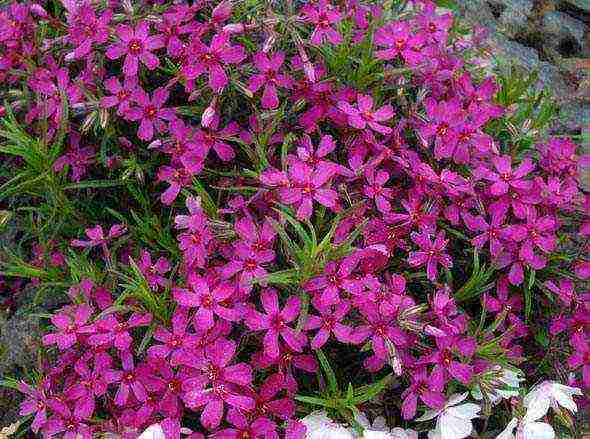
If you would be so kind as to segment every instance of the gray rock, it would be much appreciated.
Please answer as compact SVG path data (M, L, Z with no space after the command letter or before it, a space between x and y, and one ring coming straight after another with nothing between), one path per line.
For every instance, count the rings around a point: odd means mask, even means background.
M547 33L546 42L551 45L557 47L565 44L573 44L572 39L575 41L580 51L584 43L584 37L586 30L585 24L581 21L576 19L565 13L557 11L547 12L543 17L543 25L544 29ZM571 41L568 43L567 39ZM557 35L557 41L555 38Z
M504 64L512 63L525 69L531 71L539 67L540 60L537 51L529 47L520 44L507 38L503 35L499 34L495 34L490 37L489 47L494 55L494 61Z
M15 315L8 319L0 315L0 377L22 378L23 372L32 370L35 366L40 331L37 320L31 317ZM0 393L0 426L6 425L17 420L19 401L23 398L20 394L9 389L1 388Z
M529 17L531 16L534 5L532 0L494 0L491 4L495 4L502 9L499 9L502 11L498 19L501 28L504 33L509 36L515 36L519 34L530 32L530 28Z
M461 15L470 22L481 26L485 26L493 32L496 27L496 18L494 15L487 2L483 0L455 0L460 9Z
M579 8L584 11L590 13L590 0L565 0L566 2L571 4Z

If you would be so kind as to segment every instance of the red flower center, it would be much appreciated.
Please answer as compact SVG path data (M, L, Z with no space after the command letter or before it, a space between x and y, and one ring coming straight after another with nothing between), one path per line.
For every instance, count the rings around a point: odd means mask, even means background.
M129 52L133 55L138 55L142 50L142 43L140 40L134 39L129 42Z
M153 118L156 116L157 112L156 108L153 106L147 106L145 110L145 115L149 118Z
M246 270L251 271L255 269L258 265L256 261L252 259L247 259L244 265L244 266Z
M441 123L437 128L437 130L436 131L439 136L445 136L448 132L449 128L448 124L444 123Z

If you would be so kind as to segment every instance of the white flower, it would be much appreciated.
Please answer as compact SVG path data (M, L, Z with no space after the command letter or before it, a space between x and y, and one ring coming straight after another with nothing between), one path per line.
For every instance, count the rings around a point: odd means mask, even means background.
M378 416L374 421L372 425L363 413L360 413L355 416L355 420L364 428L362 439L418 439L418 433L411 429L405 430L401 428L397 428L389 429L384 418L382 416Z
M548 424L543 422L524 420L518 420L517 418L513 418L507 426L505 430L498 435L495 439L554 439L555 433L552 427ZM514 432L514 428L518 428L515 436Z
M305 417L301 421L306 427L306 439L355 439L352 430L340 424L335 422L329 418L324 411L316 411Z
M487 394L492 404L495 404L502 399L507 399L511 397L519 395L520 382L525 381L520 370L513 370L496 365L481 378L486 381L492 388L492 391ZM473 397L477 400L483 399L482 391L478 384L471 392Z
M140 439L166 439L165 433L164 432L160 424L154 424L150 426L137 438Z
M525 417L525 421L536 421L547 414L549 407L552 407L555 411L560 405L574 414L577 410L577 406L572 397L574 395L582 396L582 391L578 388L566 386L553 381L545 381L536 387L524 397L523 402L524 406L527 410Z
M467 392L460 395L453 395L441 410L429 410L424 415L417 419L417 421L424 421L437 418L435 430L430 431L428 435L429 439L462 439L470 435L473 428L471 420L476 418L481 408L477 405L472 403L459 404L467 398Z

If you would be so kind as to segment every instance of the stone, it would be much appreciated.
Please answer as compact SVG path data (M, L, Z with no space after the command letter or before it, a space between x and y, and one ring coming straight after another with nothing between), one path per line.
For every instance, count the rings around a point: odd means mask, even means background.
M590 13L590 0L565 0L566 2L582 10L583 11Z
M495 4L500 13L498 20L501 31L507 35L513 37L520 34L525 34L529 33L531 29L531 25L529 21L534 7L533 0L494 0L489 2L493 5Z
M500 34L495 34L490 36L489 42L488 44L493 54L494 61L501 63L501 64L512 63L525 69L531 71L539 67L539 56L536 50L513 41Z
M557 11L553 11L545 14L542 21L544 31L547 33L545 39L546 43L554 47L562 56L569 57L578 55L581 51L585 43L585 38L586 27L583 22L574 18L567 14Z

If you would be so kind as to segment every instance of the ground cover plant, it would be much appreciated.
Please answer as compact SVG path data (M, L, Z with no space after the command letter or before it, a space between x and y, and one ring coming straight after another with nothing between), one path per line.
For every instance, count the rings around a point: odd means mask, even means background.
M0 9L0 69L3 104L0 117L1 225L7 237L0 259L5 313L39 313L38 304L53 303L44 313L39 362L19 376L4 377L1 384L25 395L15 436L66 437L317 438L322 437L439 438L550 438L561 433L582 434L575 415L590 384L590 298L585 289L590 276L588 198L581 185L584 160L577 138L549 134L556 111L547 92L534 89L535 77L489 75L489 58L479 48L483 33L463 26L452 14L452 2L408 1L169 1L66 0L10 2ZM35 289L33 304L18 300L26 286Z

